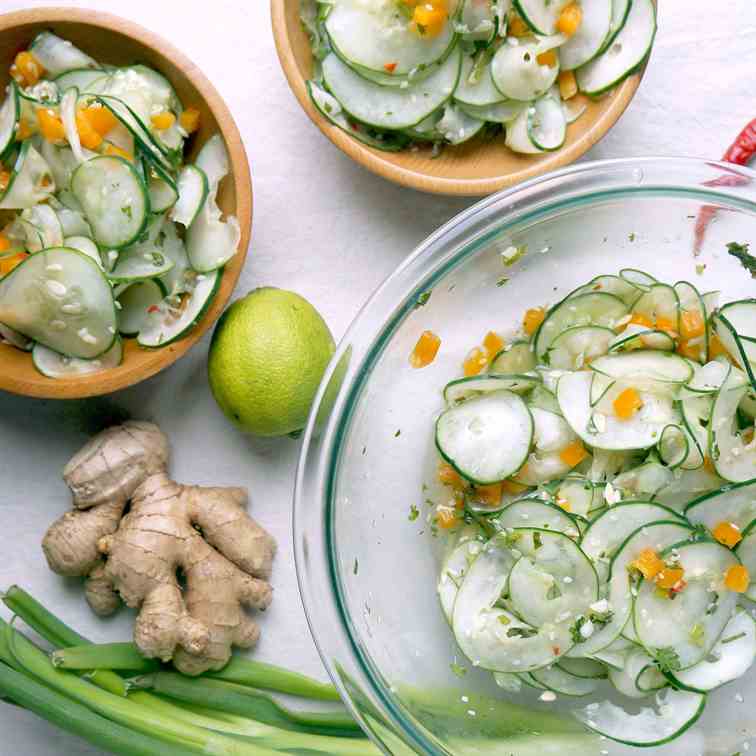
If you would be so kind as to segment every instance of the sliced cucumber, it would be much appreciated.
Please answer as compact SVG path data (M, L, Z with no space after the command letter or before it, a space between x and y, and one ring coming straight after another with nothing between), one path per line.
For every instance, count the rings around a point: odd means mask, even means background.
M99 64L92 58L84 53L67 40L61 38L49 31L42 31L34 38L29 46L29 50L40 63L47 75L54 77L74 69L89 68L99 68Z
M469 568L483 548L485 541L473 537L463 539L459 542L444 561L437 585L437 591L443 612L447 620L451 625L454 605L459 588Z
M546 353L545 360L551 367L566 370L580 370L592 360L607 353L609 346L615 337L614 333L611 329L600 326L574 326L563 331L553 340Z
M532 408L538 408L556 414L561 414L558 402L555 395L540 384L534 387L532 391L528 394L527 399L528 406Z
M642 648L632 647L625 652L624 663L621 669L610 668L608 675L610 681L617 691L630 698L646 698L652 691L642 690L638 685L638 679L649 667L653 667L653 660ZM662 676L662 684L663 688L666 681Z
M165 258L174 264L160 279L167 292L168 297L174 296L190 291L196 278L196 274L190 266L183 240L178 236L174 223L165 223L161 229L165 237L161 251Z
M485 106L475 106L464 104L460 104L460 109L469 115L477 119L492 123L509 124L517 118L528 107L528 103L523 103L512 100Z
M491 62L491 74L494 85L505 98L514 100L530 102L545 94L555 82L559 72L559 65L551 66L539 64L537 59L539 55L557 46L565 38L559 36L537 39L532 41L520 40L516 45L504 44L498 49Z
M96 245L90 238L82 236L65 237L63 246L76 250L89 257L102 269L104 270L99 250Z
M532 141L529 131L529 123L531 115L532 106L528 105L518 113L512 122L507 124L505 139L505 145L514 152L522 154L540 154L544 151Z
M573 658L563 657L557 665L573 676L588 679L601 679L607 677L607 667L602 663L593 659L581 658Z
M65 378L74 376L89 375L105 371L119 366L123 358L123 347L120 339L116 339L110 349L98 358L92 359L82 359L63 355L41 344L36 344L32 351L32 361L37 370L44 375L51 378Z
M661 283L656 283L651 285L633 305L633 313L641 315L653 322L663 319L673 324L675 336L679 333L680 299L674 287Z
M612 485L621 492L627 498L633 497L641 499L658 499L661 503L668 505L662 496L678 479L674 471L663 465L655 454L650 454L642 464L623 472L616 476ZM680 475L678 480L687 482L687 476Z
M60 93L62 93L71 88L77 88L80 92L91 93L90 86L95 82L101 79L105 78L103 71L97 68L91 68L83 67L69 70L55 77L54 81Z
M683 422L679 425L671 424L664 428L657 445L657 451L662 462L671 469L677 469L686 463L690 455L694 453L694 442L687 432ZM700 466L703 460L697 460L696 468Z
M3 323L0 323L0 339L4 342L9 344L23 351L31 351L34 345L33 340L28 338L22 334L9 327Z
M654 329L650 329L641 325L630 324L619 334L615 336L608 347L608 351L613 353L645 349L664 351L675 351L675 340L666 332Z
M597 509L603 505L603 498L597 490L597 486L581 476L570 475L558 484L555 494L555 498L558 506L563 507L572 515L587 518Z
M607 646L599 651L586 658L590 660L596 661L610 669L620 670L624 668L627 655L631 649L637 648L637 644L635 644L621 636L619 636ZM567 658L578 660L584 657L572 656L580 653L581 646L578 645L569 652Z
M26 209L43 202L55 192L55 184L50 167L40 154L32 145L30 141L23 141L17 157L7 187L0 199L0 209Z
M643 62L649 53L656 33L656 10L652 0L633 0L625 23L607 50L577 71L577 80L580 90L589 95L596 96L603 94L621 82Z
M709 443L710 455L717 473L726 480L733 482L745 482L756 476L756 445L752 437L744 436L738 427L737 417L738 407L742 400L748 393L749 385L743 373L732 367L728 376L716 396L709 425Z
M26 232L27 250L33 253L49 247L59 247L63 245L63 229L57 214L48 204L40 204L23 210L19 217Z
M436 421L436 445L443 457L465 478L479 484L487 484L504 480L520 468L528 456L533 435L533 419L523 399L511 391L497 391L478 398L474 398L446 410Z
M490 540L469 568L460 588L454 606L452 626L459 648L474 665L495 671L522 673L549 665L572 646L568 623L546 625L537 629L525 624L513 614L496 606L504 589L515 558L510 550L507 535L502 533Z
M534 338L536 356L541 360L557 336L568 328L580 325L594 325L612 328L628 311L627 306L617 297L611 294L600 292L593 292L569 297L551 308L536 334Z
M619 277L630 283L638 288L641 292L646 291L653 285L658 283L657 279L644 271L632 268L624 268L619 271Z
M612 16L610 29L610 33L605 41L601 52L603 52L609 47L625 24L629 13L632 0L612 0Z
M323 74L326 85L345 111L361 122L380 128L391 129L404 129L415 125L445 104L450 98L459 78L461 54L456 50L436 72L426 78L403 89L382 87L362 78L347 66L335 55L329 55L323 62Z
M542 151L553 151L562 147L566 137L566 120L564 110L560 101L549 95L537 99L532 107L528 109L528 121L527 126L528 136L533 145Z
M708 342L709 329L706 327L707 317L706 303L697 288L687 281L680 281L674 284L674 289L678 297L680 305L681 336L684 335L683 316L697 316L702 326L701 336L689 338L687 342L688 349L698 346L698 361L702 363L706 362L709 349Z
M453 405L471 398L497 391L506 390L519 394L527 393L540 383L540 379L534 375L520 375L516 374L504 375L492 373L452 380L444 389L444 399L448 405Z
M149 199L145 185L131 163L120 157L100 156L84 162L76 169L71 180L72 191L81 205L94 234L95 241L101 246L112 249L119 249L134 243L143 232L149 215Z
M150 313L150 309L161 305L166 293L159 280L144 280L129 285L117 298L121 306L118 312L118 327L121 334L127 337L136 337L146 323Z
M150 210L153 213L163 213L173 208L177 201L179 196L177 185L172 176L162 169L159 165L148 160L143 160L143 174L148 190Z
M74 250L63 248L51 248L30 256L0 281L0 321L30 338L65 355L87 359L98 357L112 346L116 333L116 316L111 288L102 272L90 258Z
M563 8L568 4L568 0L513 0L514 7L525 22L536 34L545 35L555 34L557 20Z
M177 179L178 199L173 207L171 214L172 220L188 228L196 218L202 207L208 194L208 182L207 177L202 169L192 165L187 165L181 171Z
M454 95L455 101L465 106L484 107L504 102L506 98L494 85L491 76L490 64L484 68L476 79L471 80L475 60L474 56L464 56L459 79ZM467 2L466 6L475 6L479 4Z
M737 546L735 551L742 564L746 567L750 576L756 576L756 526L753 521L743 530L741 542ZM746 597L752 601L756 601L756 580L752 579L746 592Z
M494 672L493 674L494 680L497 686L510 693L518 693L522 690L523 679L519 676L513 673L506 673Z
M173 87L167 78L154 69L142 64L137 64L129 67L129 69L137 74L148 88L150 93L150 101L155 104L173 112L178 115L184 110L181 102Z
M597 601L599 593L598 578L591 562L572 539L564 533L536 528L517 528L509 535L514 547L521 555L511 569L507 588L510 602L516 614L526 622L538 628L546 624L558 624L575 618L588 611L591 604Z
M712 318L712 323L715 331L730 355L737 361L743 370L747 373L752 385L756 390L756 299L750 299L728 303L715 312Z
M577 719L590 729L608 738L625 744L637 746L650 746L663 744L673 740L694 724L702 714L706 700L705 695L668 688L657 695L653 706L641 708L637 713L631 713L609 700L589 704L574 713Z
M493 40L497 30L498 21L496 3L484 2L473 2L466 0L463 5L461 17L461 27L459 31L464 40L489 44Z
M64 237L83 236L90 238L92 237L91 229L83 215L78 211L65 207L58 207L56 211L63 233Z
M536 363L529 341L516 341L504 347L500 352L498 352L495 356L490 365L490 372L495 373L506 374L510 373L523 374L535 369Z
M739 563L737 557L726 547L713 540L706 540L693 543L689 541L675 545L663 551L663 557L673 556L684 572L685 587L672 599L658 591L654 580L641 580L634 603L633 620L638 639L653 657L662 649L671 649L681 670L694 666L706 658L734 611L738 596L724 587L724 576L729 568Z
M702 693L708 692L745 675L756 658L756 626L752 617L744 609L737 609L725 626L720 637L707 656L696 665L684 670L668 673L668 677L676 687Z
M639 391L642 407L629 420L622 419L604 410L602 403L612 404L623 388L613 386L595 409L591 405L591 393L592 375L588 372L566 373L558 382L557 397L562 413L574 432L588 445L601 449L611 450L644 449L654 446L658 441L663 429L671 423L679 423L680 417L670 398Z
M529 486L536 486L563 477L574 467L562 459L561 452L575 441L576 437L569 425L561 415L534 407L530 407L534 425L533 449L525 464L514 477L515 482Z
M69 147L59 147L46 140L42 140L40 149L42 156L48 165L55 181L56 188L61 192L67 191L70 184L70 178L77 166L78 162Z
M575 520L561 508L544 500L535 498L516 500L507 506L496 519L498 526L502 529L533 527L563 533L573 539L580 535Z
M163 229L171 222L166 223L164 216L153 216L143 235L137 243L125 249L120 253L113 269L108 273L108 277L111 281L121 283L155 278L166 274L173 266L174 262L164 252L164 247L166 235Z
M480 133L485 125L484 121L473 117L448 102L444 107L444 112L442 118L437 122L436 127L439 133L451 144L460 144L467 141Z
M695 368L693 377L686 385L686 390L697 394L708 395L713 395L719 390L729 374L729 362L714 360Z
M352 0L343 0L332 6L325 23L325 27L332 47L346 64L356 69L360 67L385 74L385 63L395 63L393 75L409 75L413 70L427 66L449 55L456 41L453 20L447 22L440 34L429 38L415 33L411 27L410 20L402 16L391 3L366 4ZM450 7L451 15L455 14L456 8Z
M180 307L175 307L166 299L156 312L150 314L150 318L139 333L137 341L143 347L161 347L183 338L204 315L216 294L222 276L217 270L210 273L197 275L193 289L184 295Z
M685 516L694 524L700 523L706 526L710 532L714 530L719 523L726 522L733 524L741 530L745 530L756 518L756 477L748 481L724 487L716 491L710 492L692 501L685 509Z
M7 89L7 94L0 110L0 157L4 157L12 147L16 140L16 132L20 114L19 90L15 82L11 80Z
M652 392L656 391L666 393L689 381L693 374L692 365L680 356L656 350L641 350L620 354L615 354L599 357L591 362L591 369L612 379L620 381L635 388Z
M645 525L662 520L684 522L684 518L672 510L657 503L635 501L616 504L594 519L581 538L580 544L583 551L593 562L602 581L608 580L610 562L619 547L623 545L627 538L639 528Z
M586 284L573 291L568 298L574 297L583 294L595 292L600 292L614 295L623 301L628 307L632 307L635 302L640 298L642 292L634 283L619 276L611 275L599 275Z
M577 677L564 670L559 666L555 665L537 670L533 670L530 674L534 679L548 689L562 695L578 697L582 697L595 692L598 686L598 681L594 679Z
M579 28L559 49L559 55L560 65L563 70L574 70L587 63L599 54L610 32L612 17L612 0L581 0L582 19Z

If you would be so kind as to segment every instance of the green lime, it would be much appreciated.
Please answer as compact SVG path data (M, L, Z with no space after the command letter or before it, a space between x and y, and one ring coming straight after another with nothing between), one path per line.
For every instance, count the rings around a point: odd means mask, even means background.
M324 320L311 304L296 293L275 288L265 287L254 290L231 305L218 321L210 344L208 364L208 373L211 390L219 406L230 420L243 430L259 436L279 436L299 431L304 427L312 403L325 369L334 351L334 340Z

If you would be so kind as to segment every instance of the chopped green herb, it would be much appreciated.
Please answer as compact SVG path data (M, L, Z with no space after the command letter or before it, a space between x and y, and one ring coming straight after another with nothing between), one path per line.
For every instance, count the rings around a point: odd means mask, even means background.
M358 560L356 557L354 561L353 574L357 576L359 569L359 565Z
M515 627L509 629L506 634L508 638L509 637L529 638L535 636L538 632L535 628L523 627Z
M498 287L502 287L508 283L510 279L508 277L504 276L504 277L499 278L495 285Z
M692 644L699 647L703 647L705 639L705 631L704 626L700 623L695 623L691 629L689 633L689 638Z
M628 237L628 238L630 242L634 242L636 239L636 234L633 232L631 232Z
M512 622L511 621L507 615L503 614L502 614L498 616L498 620L500 624L504 625L508 625Z
M464 677L467 672L466 668L456 663L452 663L450 666L451 671L458 677Z
M121 208L121 212L125 215L130 219L132 219L132 209L130 205L126 205L122 207Z
M504 265L511 266L525 255L527 251L527 245L521 245L516 247L512 246L507 247L501 254Z
M418 518L420 513L418 508L413 504L410 509L410 512L407 519L411 522L415 522Z
M540 532L534 530L533 535L533 546L534 550L541 548L542 544L542 540Z
M581 629L586 622L588 621L586 617L581 615L577 618L575 622L570 628L570 632L571 638L574 644L582 643L585 639L581 633Z
M432 289L421 293L417 298L416 302L413 309L418 309L426 305L431 297L432 293Z
M749 244L747 243L742 244L735 242L731 242L726 245L729 254L739 259L744 268L750 273L752 277L756 278L756 257L749 253Z
M665 647L655 650L654 658L661 672L672 672L680 670L681 664L678 654L672 647Z
M395 438L400 436L401 434L401 429L397 429L397 430L394 435Z
M720 640L720 644L725 644L733 642L742 638L746 636L746 632L742 632L735 635L724 638Z

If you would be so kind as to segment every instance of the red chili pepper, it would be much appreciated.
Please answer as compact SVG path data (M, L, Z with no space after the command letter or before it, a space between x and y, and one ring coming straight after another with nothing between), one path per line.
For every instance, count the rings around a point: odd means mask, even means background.
M738 135L733 143L724 154L722 160L744 166L756 153L756 119L753 119Z
M159 311L159 307L158 306L153 304L153 305L148 308L147 312L151 314Z
M387 72L392 73L394 72L397 66L397 62L394 62L390 63L385 63L383 67Z

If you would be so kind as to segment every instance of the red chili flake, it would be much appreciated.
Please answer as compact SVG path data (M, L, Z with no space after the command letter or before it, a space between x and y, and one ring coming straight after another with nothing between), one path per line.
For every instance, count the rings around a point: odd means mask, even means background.
M153 304L153 305L148 308L147 312L151 314L157 312L159 312L159 308L158 306Z
M394 72L397 66L397 62L394 62L390 63L385 63L383 67L387 72L392 73Z
M559 656L561 652L560 647L558 646L553 646L552 649L552 651L555 656Z

